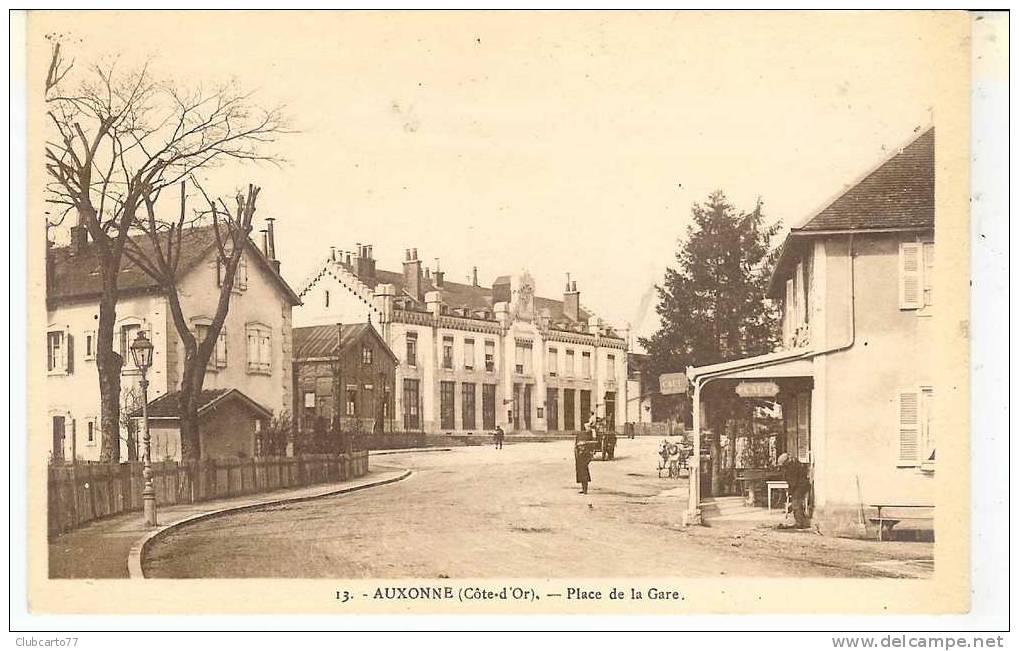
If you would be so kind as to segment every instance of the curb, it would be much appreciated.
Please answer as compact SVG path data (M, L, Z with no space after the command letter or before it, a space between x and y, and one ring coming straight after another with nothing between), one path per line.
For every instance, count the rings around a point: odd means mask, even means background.
M357 485L315 494L239 505L200 513L185 517L150 531L132 545L127 560L130 579L146 579L142 566L142 557L151 544L172 530L188 524L230 513L235 513L274 505L296 503L324 497L340 495L397 482L405 479L413 473L410 469L404 469L397 476Z
M448 447L437 447L433 448L411 448L371 451L368 456L384 456L396 454L421 453L434 452L445 452L452 451L452 448Z

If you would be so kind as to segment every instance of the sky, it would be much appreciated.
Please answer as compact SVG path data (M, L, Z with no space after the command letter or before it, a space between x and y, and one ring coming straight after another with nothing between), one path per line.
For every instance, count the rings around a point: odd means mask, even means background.
M527 270L535 277L538 295L560 297L567 272L576 281L584 304L615 325L631 324L638 335L655 329L653 286L661 280L690 221L691 206L719 188L740 208L749 210L761 196L767 218L790 226L802 222L935 119L944 88L938 62L969 47L939 38L939 30L958 16L931 13L525 12L354 12L310 13L38 12L29 15L29 66L37 72L49 54L45 33L61 31L79 67L102 56L117 55L126 66L151 58L153 73L183 85L235 79L268 106L283 104L296 132L282 138L275 151L287 160L281 167L232 165L212 173L213 191L227 193L250 182L260 185L258 217L277 217L277 252L285 278L296 288L328 255L330 246L353 251L356 242L371 243L380 268L400 270L405 248L413 248L432 269L439 263L449 280L464 282L474 265L486 286L498 275Z

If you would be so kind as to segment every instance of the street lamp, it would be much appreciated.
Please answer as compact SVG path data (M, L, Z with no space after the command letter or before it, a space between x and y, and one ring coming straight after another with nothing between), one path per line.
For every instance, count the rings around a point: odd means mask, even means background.
M139 332L130 349L135 366L140 370L141 375L143 434L143 488L142 495L145 524L154 527L157 523L155 492L152 480L150 433L147 409L147 391L148 387L147 372L152 362L153 346L143 332Z

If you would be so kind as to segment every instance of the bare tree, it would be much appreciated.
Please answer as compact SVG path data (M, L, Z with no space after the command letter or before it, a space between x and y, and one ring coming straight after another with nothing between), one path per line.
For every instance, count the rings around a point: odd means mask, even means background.
M101 399L102 461L119 461L120 377L123 359L114 348L118 279L125 247L146 199L197 171L230 160L279 162L280 158L260 153L284 131L281 109L261 110L253 106L251 94L237 90L233 85L185 89L154 79L147 63L136 70L123 70L117 61L92 65L73 89L67 89L73 64L65 63L58 43L54 45L46 83L46 103L51 132L45 146L46 168L50 179L47 201L57 209L47 225L60 223L68 213L77 214L76 234L80 240L91 239L101 281L96 357Z
M215 312L201 340L193 332L183 311L178 289L181 272L181 256L184 246L184 232L187 225L187 194L183 180L180 184L180 203L176 221L167 222L157 218L155 211L160 189L155 188L143 195L145 217L139 221L138 228L145 233L145 237L126 240L125 255L157 283L168 300L175 328L184 345L184 361L180 392L180 411L179 416L182 460L198 460L200 452L198 420L199 397L203 387L207 365L215 350L218 338L228 313L237 270L244 250L248 244L259 188L249 184L246 193L238 193L235 198L235 208L231 210L223 200L213 200L197 185L208 206L207 214L211 216L212 230L215 236L215 256L222 271L220 289Z

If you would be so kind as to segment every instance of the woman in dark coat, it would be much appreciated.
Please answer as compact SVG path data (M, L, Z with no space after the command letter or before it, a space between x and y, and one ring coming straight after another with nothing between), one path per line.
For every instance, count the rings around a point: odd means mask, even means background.
M589 463L593 455L593 449L590 444L591 436L589 432L583 431L577 433L575 441L575 457L576 481L581 484L582 488L579 492L585 495L588 491L588 485L591 480L589 468Z

